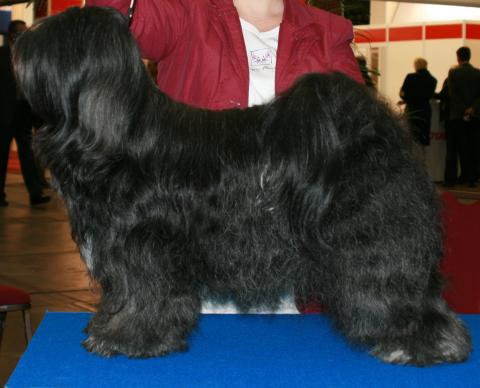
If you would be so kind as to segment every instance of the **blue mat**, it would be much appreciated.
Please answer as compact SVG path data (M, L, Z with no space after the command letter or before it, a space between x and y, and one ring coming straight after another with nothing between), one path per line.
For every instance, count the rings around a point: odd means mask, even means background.
M89 313L47 313L27 350L7 383L7 387L140 387L144 386L167 387L382 387L463 387L480 387L480 358L478 350L474 351L470 360L464 364L444 365L422 368L386 365L364 352L350 348L342 338L331 329L328 319L321 315L202 315L198 328L190 337L190 348L188 352L155 359L132 359L122 356L107 359L88 353L79 344L85 337L82 331L90 317ZM461 316L472 331L475 350L480 344L480 315L465 315Z

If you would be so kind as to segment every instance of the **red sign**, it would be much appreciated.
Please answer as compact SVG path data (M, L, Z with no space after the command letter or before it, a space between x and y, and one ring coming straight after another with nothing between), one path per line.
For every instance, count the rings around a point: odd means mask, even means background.
M355 32L355 42L358 43L384 42L386 41L386 29L384 28L381 28L377 29L357 29L353 32Z
M458 38L462 38L462 24L448 24L446 25L426 25L426 39L441 39Z
M414 26L410 27L393 27L389 29L389 41L401 41L418 40L422 40L423 36L422 30L422 26Z
M480 24L467 24L466 27L466 38L469 39L480 39Z

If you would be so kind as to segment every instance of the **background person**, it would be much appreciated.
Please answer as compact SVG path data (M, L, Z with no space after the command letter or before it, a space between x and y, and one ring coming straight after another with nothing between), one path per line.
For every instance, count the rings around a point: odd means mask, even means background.
M0 48L0 206L9 206L6 200L5 185L10 148L13 138L16 141L22 174L26 186L29 193L31 205L39 205L49 201L51 197L43 195L41 183L36 166L32 149L32 134L33 116L30 107L17 88L11 62L11 47L14 43L16 38L27 28L25 22L21 20L14 20L8 25L8 44Z
M414 66L415 72L407 74L400 91L400 96L406 105L407 118L411 128L413 136L417 143L424 147L430 145L430 138L431 116L432 114L430 102L434 95L437 81L430 73L427 68L427 61L423 58L417 58L414 62Z
M449 114L451 129L454 134L458 139L460 158L464 160L462 167L465 170L461 172L462 178L470 187L474 187L479 176L480 130L480 70L474 67L470 64L471 52L469 48L464 46L459 48L456 53L458 65L450 70L448 76L448 88L450 105ZM448 170L453 170L453 166L448 166ZM456 163L456 160L451 159L450 163Z

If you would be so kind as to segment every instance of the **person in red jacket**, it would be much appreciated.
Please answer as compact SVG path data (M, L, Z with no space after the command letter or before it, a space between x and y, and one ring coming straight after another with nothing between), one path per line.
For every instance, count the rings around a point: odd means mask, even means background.
M351 23L344 18L305 4L298 0L136 0L130 28L140 47L143 57L157 63L157 83L161 90L177 101L204 108L215 109L224 109L249 106L266 102L286 89L300 76L305 73L339 71L362 83L362 77L350 45L353 35ZM127 15L130 0L87 0L88 6L108 6L116 8Z

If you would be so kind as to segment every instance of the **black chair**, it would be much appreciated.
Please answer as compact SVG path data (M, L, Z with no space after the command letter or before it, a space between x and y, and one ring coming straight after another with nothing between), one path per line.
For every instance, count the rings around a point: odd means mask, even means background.
M3 330L6 320L7 313L14 311L21 311L23 316L25 332L26 344L30 342L32 336L30 316L31 299L29 293L21 289L4 285L0 285L0 347L2 339Z

